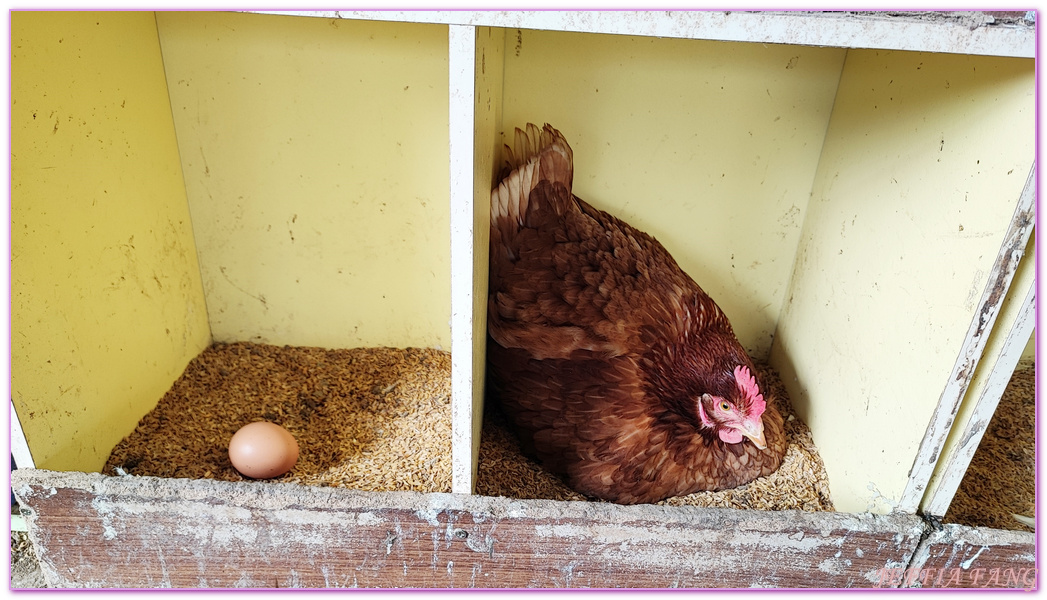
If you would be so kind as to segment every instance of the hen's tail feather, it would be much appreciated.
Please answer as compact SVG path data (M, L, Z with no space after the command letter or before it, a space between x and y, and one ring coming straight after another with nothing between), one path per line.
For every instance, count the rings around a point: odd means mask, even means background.
M505 145L507 167L511 170L492 191L491 209L492 223L496 220L507 219L509 224L522 225L527 214L530 194L541 180L562 184L566 188L569 199L573 180L573 152L560 132L546 123L542 129L531 123L526 125L526 132L518 128L515 132L514 149Z
M526 131L516 128L515 133L513 147L505 146L506 154L506 161L511 169L516 169L525 164L532 158L538 155L541 151L558 143L562 146L561 151L566 151L569 159L571 158L571 150L564 137L559 131L547 124L540 129L534 123L527 123Z

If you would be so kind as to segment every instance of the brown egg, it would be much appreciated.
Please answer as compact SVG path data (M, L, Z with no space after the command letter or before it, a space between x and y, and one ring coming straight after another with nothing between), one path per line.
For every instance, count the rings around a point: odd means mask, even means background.
M270 422L261 421L251 423L239 429L232 437L229 443L228 454L233 467L243 475L251 478L262 479L277 477L289 471L295 464L299 455L299 448L296 440L285 428Z

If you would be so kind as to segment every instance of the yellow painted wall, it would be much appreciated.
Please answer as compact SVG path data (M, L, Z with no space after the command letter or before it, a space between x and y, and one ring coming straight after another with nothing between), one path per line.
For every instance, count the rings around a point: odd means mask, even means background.
M11 145L11 339L12 397L37 467L48 469L98 471L114 445L133 429L139 418L151 409L186 365L209 341L205 307L153 13L14 12L11 16Z
M450 348L450 308L447 26L338 20L272 15L198 12L164 12L157 19L212 332L217 341L249 340L280 344L332 347L377 346L420 346Z
M917 449L956 359L1027 176L1034 153L1034 72L1032 60L854 49L848 53L804 226L794 275L772 348L772 363L782 372L794 403L811 428L827 469L834 501L838 510L888 512L902 495Z
M795 253L845 53L842 49L518 30L506 30L503 122L506 141L527 122L549 122L563 132L574 150L576 195L656 237L728 315L740 340L754 356L766 359L793 267Z

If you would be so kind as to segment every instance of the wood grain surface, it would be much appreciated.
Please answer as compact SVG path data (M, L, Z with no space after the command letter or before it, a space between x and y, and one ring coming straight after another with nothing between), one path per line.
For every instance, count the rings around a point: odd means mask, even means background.
M23 469L12 473L13 488L22 505L47 583L55 587L248 587L519 588L544 587L636 588L699 587L866 587L902 584L883 580L883 569L907 567L927 530L918 516L742 510L531 500L407 492L360 492L292 484L130 477Z

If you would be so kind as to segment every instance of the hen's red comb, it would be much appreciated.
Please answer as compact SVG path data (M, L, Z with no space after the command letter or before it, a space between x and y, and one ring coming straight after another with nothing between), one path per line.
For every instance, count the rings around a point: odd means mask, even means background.
M743 394L751 401L752 405L753 416L758 417L764 412L766 405L755 378L746 366L739 365L733 370L737 385Z

